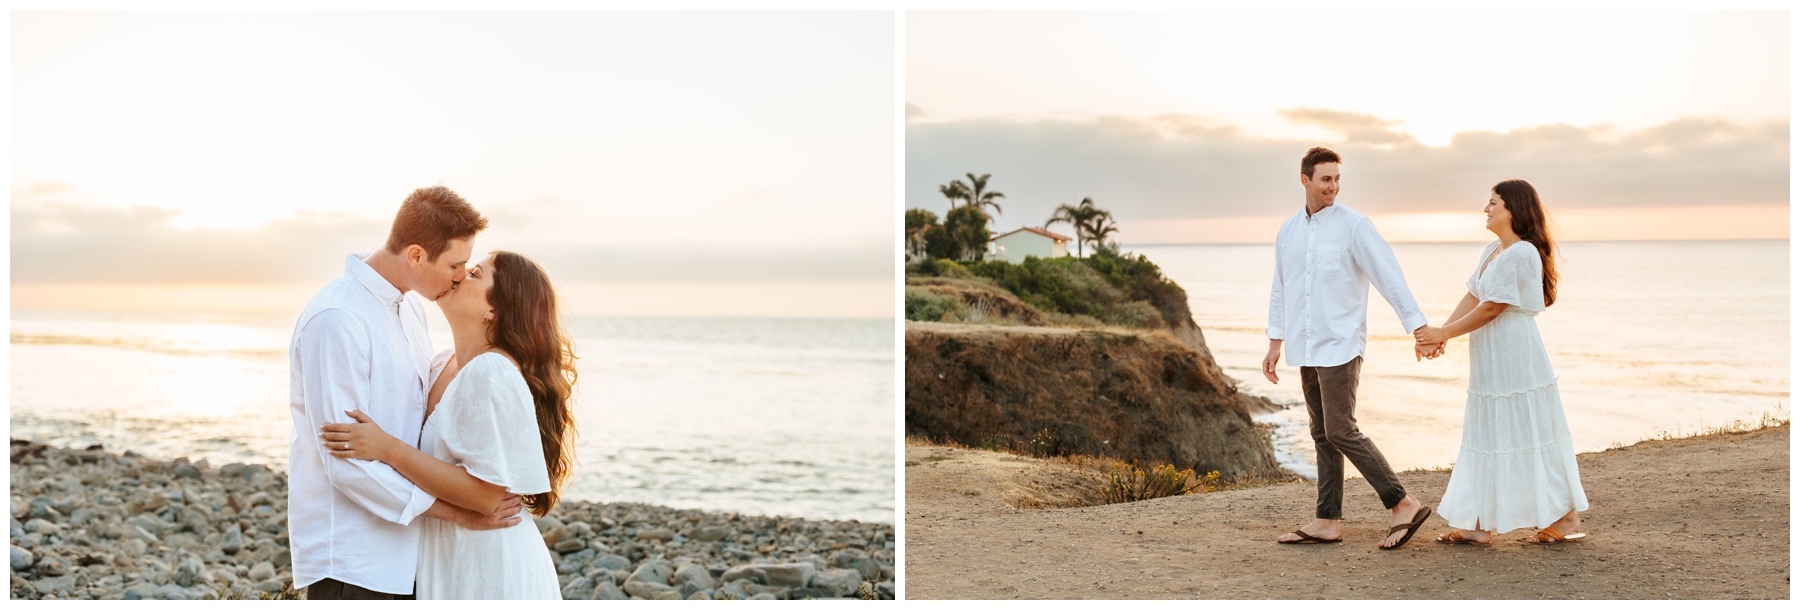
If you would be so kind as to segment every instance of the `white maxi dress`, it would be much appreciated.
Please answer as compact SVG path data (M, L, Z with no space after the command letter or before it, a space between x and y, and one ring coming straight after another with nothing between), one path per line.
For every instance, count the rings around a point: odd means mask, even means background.
M1542 263L1535 245L1521 240L1482 266L1501 244L1497 240L1485 249L1466 287L1479 301L1509 304L1497 318L1471 333L1469 381L1461 447L1438 512L1455 528L1501 532L1548 526L1571 510L1587 510L1588 502L1580 482L1571 436L1553 371L1534 316L1546 309L1542 285Z
M530 391L517 367L502 354L487 352L470 359L450 382L434 411L428 417L421 432L420 449L438 459L464 467L473 476L523 496L551 490ZM416 585L417 599L561 599L556 568L528 509L516 525L498 530L474 531L437 519L423 519Z

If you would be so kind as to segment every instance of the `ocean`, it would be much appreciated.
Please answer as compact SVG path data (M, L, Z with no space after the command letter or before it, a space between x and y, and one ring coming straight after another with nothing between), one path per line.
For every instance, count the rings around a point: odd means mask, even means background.
M886 319L748 319L576 317L566 320L578 355L577 413L579 466L565 498L604 502L631 502L752 514L893 523L895 518L894 429L894 325ZM13 310L11 324L11 436L68 446L103 445L165 459L183 456L212 463L257 462L285 470L290 431L288 350L293 315L151 314ZM440 316L430 309L434 347L450 348L452 339Z
M1768 415L1789 418L1789 242L1779 241L1584 242L1562 244L1558 301L1536 318L1554 368L1577 452L1597 451L1662 435L1687 433ZM1283 465L1308 477L1316 475L1298 371L1283 360L1279 384L1271 384L1259 372L1269 342L1265 334L1274 245L1126 245L1125 250L1147 256L1187 291L1190 307L1218 364L1246 391L1291 407L1256 419L1275 424L1276 455ZM1396 469L1447 467L1455 461L1460 443L1468 369L1467 335L1452 342L1442 358L1415 363L1412 339L1381 295L1371 290L1368 319L1369 337L1358 396L1357 421ZM1392 244L1412 292L1432 324L1441 326L1461 297L1485 244Z

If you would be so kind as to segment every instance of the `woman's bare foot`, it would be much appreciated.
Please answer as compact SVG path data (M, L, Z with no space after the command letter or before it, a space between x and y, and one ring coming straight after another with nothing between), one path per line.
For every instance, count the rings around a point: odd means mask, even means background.
M1581 527L1581 519L1575 511L1571 511L1545 528L1559 533L1562 537L1566 538L1579 532ZM1557 541L1555 537L1541 531L1525 539L1526 542L1539 543L1548 543Z
M1455 529L1437 537L1437 541L1452 544L1472 544L1480 546L1491 545L1493 537L1492 533L1478 530Z

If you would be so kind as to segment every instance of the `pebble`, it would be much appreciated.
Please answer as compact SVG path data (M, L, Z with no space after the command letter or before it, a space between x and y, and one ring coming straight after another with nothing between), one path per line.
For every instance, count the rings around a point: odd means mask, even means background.
M33 554L17 546L10 546L10 562L11 570L16 573L21 572L31 567L34 562Z
M292 586L292 571L286 527L287 483L283 474L264 465L232 463L217 468L184 460L161 462L127 453L49 447L14 439L12 488L11 555L13 598L168 599L257 598ZM563 501L546 518L532 518L557 562L559 583L565 597L579 599L753 599L860 598L865 583L885 599L894 599L894 526L886 524L753 516L637 504Z

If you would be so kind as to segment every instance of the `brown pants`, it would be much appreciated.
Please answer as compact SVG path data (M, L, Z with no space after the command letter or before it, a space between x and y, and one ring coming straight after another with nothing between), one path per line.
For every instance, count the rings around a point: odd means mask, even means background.
M310 600L411 600L416 599L414 594L399 595L374 591L333 579L325 578L306 587L306 597Z
M1373 442L1361 433L1355 422L1356 395L1363 358L1359 356L1349 362L1335 367L1301 367L1302 388L1309 414L1311 436L1315 442L1318 492L1316 519L1340 519L1345 457L1349 460L1373 487L1386 507L1391 509L1408 495L1399 480Z

